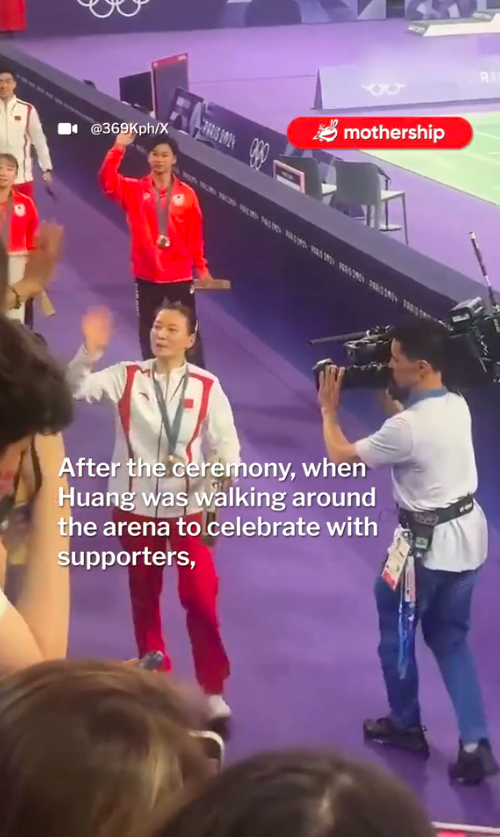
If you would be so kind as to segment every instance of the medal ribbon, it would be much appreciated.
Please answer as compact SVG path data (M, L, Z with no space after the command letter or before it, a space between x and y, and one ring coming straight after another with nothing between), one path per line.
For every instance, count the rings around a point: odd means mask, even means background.
M13 211L13 205L12 196L9 195L4 213L2 213L0 225L0 238L3 242L7 251L9 251L11 234L11 223Z
M168 447L168 457L174 457L179 438L184 408L184 403L189 377L189 373L187 370L182 380L179 401L172 424L170 421L168 414L166 398L163 395L159 382L153 373L153 383L157 402L160 412L164 431L167 439Z
M159 235L161 237L169 238L168 234L171 204L173 188L172 178L169 183L165 200L163 201L159 192L156 188L154 190L156 211Z

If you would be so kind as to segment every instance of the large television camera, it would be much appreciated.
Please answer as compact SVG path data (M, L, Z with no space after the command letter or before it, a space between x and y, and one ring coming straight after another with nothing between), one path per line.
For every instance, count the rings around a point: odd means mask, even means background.
M489 306L480 297L457 304L442 323L449 335L446 367L443 378L447 386L452 389L461 389L500 383L500 307L496 301L474 233L470 233L471 241L488 289ZM392 375L388 365L390 360L393 326L375 328L365 332L311 341L314 345L326 342L342 342L347 355L347 362L343 380L343 389L389 389L392 384ZM333 362L329 359L318 361L313 370L317 386L322 371Z

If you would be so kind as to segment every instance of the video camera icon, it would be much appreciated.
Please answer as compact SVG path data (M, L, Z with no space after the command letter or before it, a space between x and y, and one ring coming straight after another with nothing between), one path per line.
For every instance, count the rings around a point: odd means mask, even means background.
M57 127L58 135L67 136L73 134L77 134L79 129L77 124L68 123L64 123L60 122Z

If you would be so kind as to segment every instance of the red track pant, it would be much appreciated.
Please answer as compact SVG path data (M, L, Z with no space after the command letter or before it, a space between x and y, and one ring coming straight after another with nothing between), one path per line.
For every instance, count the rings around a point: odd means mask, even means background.
M171 551L187 552L194 567L177 565L179 599L186 612L188 630L197 680L207 694L222 694L225 680L230 674L229 662L222 642L217 612L218 581L210 550L202 544L200 537L180 536L177 527L177 520L169 520L171 527L169 546ZM151 651L160 651L165 654L165 669L170 670L171 662L167 654L162 630L161 611L161 600L164 567L149 566L139 559L135 566L129 565L129 583L135 636L140 658ZM128 534L123 526L123 533L119 538L122 548L129 553L137 552L147 547L153 552L167 552L166 538L160 536L150 535L139 538ZM115 509L114 518L116 522L140 522L150 520L149 518ZM202 519L199 514L183 518L186 522Z

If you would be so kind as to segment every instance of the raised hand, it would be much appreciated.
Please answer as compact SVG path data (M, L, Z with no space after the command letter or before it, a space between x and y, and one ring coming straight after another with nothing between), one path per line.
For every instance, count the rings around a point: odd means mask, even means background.
M121 148L125 148L132 144L136 137L135 133L121 133L116 136L115 145Z
M91 308L85 315L82 320L82 330L86 351L90 354L101 352L106 348L110 340L112 329L112 317L108 309L102 308Z
M59 224L52 222L45 222L40 225L35 241L36 247L28 256L22 281L29 280L33 285L33 295L41 292L52 278L62 251L64 228Z
M332 364L328 366L321 372L320 379L320 385L318 395L318 399L321 410L325 413L332 415L336 415L340 402L342 383L345 369L337 367Z

